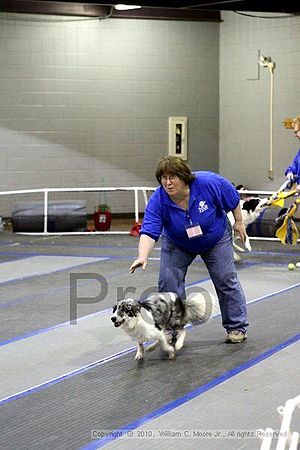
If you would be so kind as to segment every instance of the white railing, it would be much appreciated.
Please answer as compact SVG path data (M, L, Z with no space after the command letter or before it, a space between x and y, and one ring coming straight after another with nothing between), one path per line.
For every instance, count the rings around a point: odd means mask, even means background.
M88 187L84 188L54 188L32 189L9 191L4 191L0 192L0 196L43 193L43 204L44 216L44 228L43 232L21 232L18 234L41 235L57 235L90 234L129 234L129 231L93 231L92 233L88 231L76 232L49 232L47 228L48 218L48 207L49 193L68 192L117 192L132 191L134 195L134 212L135 222L139 223L139 192L143 193L144 202L146 207L147 201L147 191L153 191L157 188L151 187L107 187L103 188L99 187Z
M276 450L299 450L299 437L300 427L298 431L291 431L291 424L294 412L296 408L300 408L300 395L295 397L286 401L284 406L279 406L277 410L282 419L281 426L279 432L275 432L272 428L267 428L264 430L258 430L260 436L264 436L260 449L263 450L271 450L272 441L273 437L278 438L276 448ZM299 420L295 422L299 424Z
M157 188L155 187L88 187L82 188L54 188L32 189L9 191L4 191L0 192L0 196L43 193L44 209L44 228L43 232L19 232L19 234L38 235L62 235L85 234L128 234L129 230L123 231L94 231L91 233L90 231L70 232L49 232L47 228L48 218L48 206L49 193L74 192L117 192L132 191L134 195L134 212L135 222L139 223L139 191L143 195L145 207L147 204L147 191L153 191ZM242 190L238 192L244 195L245 194L270 197L275 192L271 191ZM280 240L275 237L254 237L250 237L251 240L278 241Z

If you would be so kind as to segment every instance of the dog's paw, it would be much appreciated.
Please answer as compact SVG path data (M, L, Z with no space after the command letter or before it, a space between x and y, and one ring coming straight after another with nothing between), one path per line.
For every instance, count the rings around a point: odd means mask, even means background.
M135 360L141 360L145 357L144 356L142 353L138 352L137 352L135 356Z
M175 345L175 350L178 351L183 347L184 343L179 341L177 341Z
M174 359L176 357L176 353L174 348L172 346L172 349L168 351L169 360L170 359Z

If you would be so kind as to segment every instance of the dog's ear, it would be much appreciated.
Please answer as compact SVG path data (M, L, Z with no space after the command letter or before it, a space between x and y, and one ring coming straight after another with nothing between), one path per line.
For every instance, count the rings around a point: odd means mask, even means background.
M139 314L141 310L141 306L139 302L138 301L132 304L128 307L128 316L132 317L137 316L138 312Z
M157 295L155 294L143 299L138 301L140 308L144 307L143 308L151 312L156 309L156 307Z
M260 202L260 199L258 198L252 198L254 199L246 200L245 200L242 206L242 209L247 211L248 213L255 210L255 209Z

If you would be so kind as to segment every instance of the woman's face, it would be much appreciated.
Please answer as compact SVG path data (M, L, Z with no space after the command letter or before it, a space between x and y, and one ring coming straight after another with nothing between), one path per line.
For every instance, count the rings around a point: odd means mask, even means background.
M175 196L181 193L186 189L186 185L184 181L183 181L176 175L170 175L164 174L161 178L161 183L164 189L169 195L171 197Z
M294 127L294 131L295 135L299 140L300 138L300 129L298 125L295 125Z

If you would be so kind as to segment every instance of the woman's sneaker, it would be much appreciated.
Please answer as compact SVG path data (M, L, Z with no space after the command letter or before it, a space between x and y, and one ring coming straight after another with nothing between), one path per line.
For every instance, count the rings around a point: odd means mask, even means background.
M225 339L225 342L228 343L240 343L247 339L247 334L239 330L232 330L230 331L229 331Z

